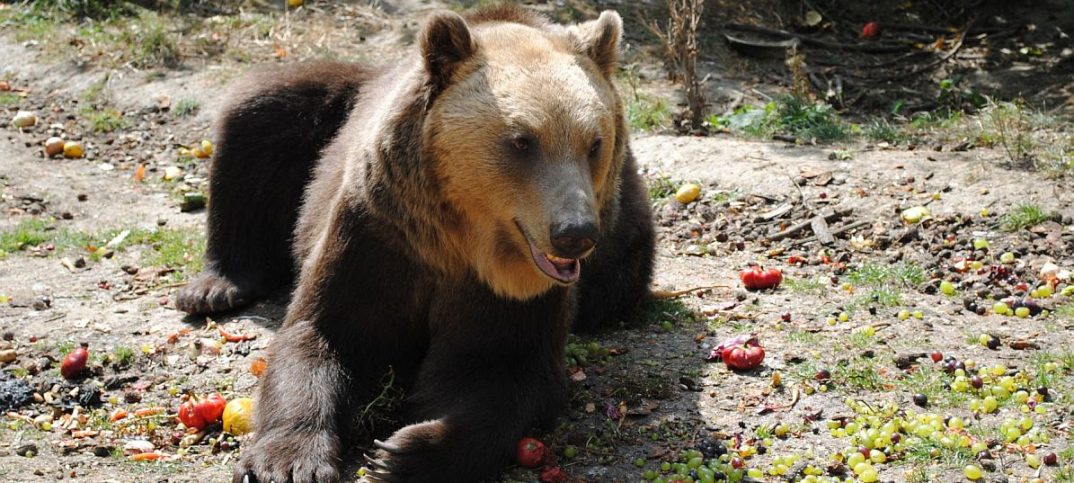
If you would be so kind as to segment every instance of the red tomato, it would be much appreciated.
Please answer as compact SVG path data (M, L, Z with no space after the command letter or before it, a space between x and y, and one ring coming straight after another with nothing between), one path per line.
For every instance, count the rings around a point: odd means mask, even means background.
M726 348L722 354L722 358L728 368L735 370L748 370L759 366L764 359L765 355L764 349L759 345L752 345L748 343L741 346L735 346Z
M520 439L517 449L517 459L519 464L526 468L535 468L539 466L544 462L546 450L544 444L540 441L534 438L528 437Z
M548 466L541 472L540 481L547 483L556 483L568 481L568 477L559 466Z
M83 344L79 347L75 348L68 353L61 363L60 371L62 376L66 379L72 379L78 376L86 367L88 359L88 353L87 344Z
M796 255L792 255L787 258L787 263L791 265L800 265L805 263L806 261L803 257Z
M878 36L880 32L880 26L877 22L873 21L868 23L863 26L861 34L861 38L874 38Z
M183 402L179 407L178 416L181 422L188 427L200 430L211 424L220 420L226 406L226 401L219 393L215 393L203 398L191 394L188 400Z
M782 274L780 270L775 268L765 269L759 266L750 266L740 272L740 278L745 287L749 290L758 290L778 287L782 281Z

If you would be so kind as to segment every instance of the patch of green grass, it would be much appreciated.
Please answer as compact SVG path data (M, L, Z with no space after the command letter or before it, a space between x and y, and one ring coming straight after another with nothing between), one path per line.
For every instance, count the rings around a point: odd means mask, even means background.
M647 180L649 195L649 199L652 201L657 201L665 199L669 197L675 193L677 189L677 183L668 176L666 175L661 175Z
M1000 222L1000 228L1004 231L1013 232L1032 227L1048 220L1050 216L1045 210L1038 205L1026 202L1017 204L1012 210L1002 216Z
M12 229L4 230L0 230L0 255L19 251L42 244L49 240L52 234L48 232L55 230L54 226L47 220L35 218L24 220Z
M58 343L56 347L61 357L65 356L72 351L75 347L75 343L69 340L65 340Z
M785 96L759 107L753 106L743 106L726 116L710 116L707 122L712 128L733 130L753 136L766 137L779 133L794 136L803 142L828 142L846 139L850 134L850 129L839 118L829 105L811 102L794 96Z
M922 131L930 131L940 129L949 129L955 126L961 122L963 118L962 112L944 109L940 109L935 111L926 111L914 113L911 117L910 122L910 127L915 130Z
M786 339L791 342L808 345L813 345L820 342L824 339L819 333L802 330L792 330L787 333Z
M118 110L109 108L98 110L88 110L85 114L93 132L98 133L106 133L129 128L130 124Z
M832 374L832 378L836 385L847 388L868 391L875 391L884 389L885 383L883 379L871 361L858 359L849 362L845 362L838 364Z
M12 107L16 106L20 104L23 98L19 95L15 93L9 92L0 93L0 107Z
M867 138L873 141L882 142L886 142L893 145L906 141L908 137L901 129L885 119L881 118L873 121L864 129L864 133Z
M120 251L129 247L141 245L149 248L149 252L143 252L142 264L164 267L185 271L191 274L201 271L205 240L201 230L194 228L171 228L151 229L130 228L128 235L120 242L109 248ZM42 219L27 219L12 229L0 231L0 255L23 250L46 243L53 243L56 254L76 250L84 250L91 246L102 247L118 236L125 229L118 228L106 229L96 233L90 233L62 228L56 228L53 221ZM91 252L91 257L97 258L102 250L97 249Z
M868 292L855 297L845 304L845 308L848 313L853 314L862 309L872 306L895 307L903 305L902 293L893 287L888 285L883 285L870 288Z
M940 464L952 467L960 467L966 464L973 459L972 451L968 448L957 447L953 448L948 448L935 441L923 437L917 444L908 445L905 450L902 461L913 464L922 464L933 465Z
M16 41L38 40L38 41L52 37L59 21L55 16L42 9L22 7L24 8L8 8L0 10L0 26L6 31L14 31Z
M121 346L114 349L113 353L116 364L120 366L127 366L132 362L135 356L135 352L131 347Z
M783 287L797 294L815 296L819 297L825 294L827 290L827 284L819 279L812 279L784 277L782 284Z
M1004 150L1009 162L1016 166L1032 166L1032 157L1037 147L1037 141L1034 136L1029 113L1022 102L992 102L983 111L978 120L980 128L978 135L978 141L989 146L999 146Z
M946 387L953 379L947 374L928 365L921 365L912 373L897 380L896 385L901 389L909 393L923 393L928 399L930 406L949 408L959 406L967 400L966 394L953 391Z
M81 97L83 101L90 103L96 103L102 101L104 91L110 76L106 75L93 82L81 92Z
M696 314L680 301L675 299L651 299L643 304L642 313L638 319L640 324L645 326L662 324L664 322L679 323L696 322L697 319Z
M201 271L203 267L203 259L205 243L205 239L201 230L192 228L182 229L133 230L121 246L140 245L147 246L150 251L142 253L142 265L165 267L176 269L176 278L180 279Z
M142 68L163 66L170 67L177 65L180 59L180 51L173 34L169 33L165 28L165 22L159 15L150 11L143 11L138 18L138 22L133 22L119 35L119 40L122 44L127 46L131 61L135 65Z
M909 263L902 263L895 265L890 265L868 262L847 273L847 278L853 285L874 287L895 286L916 287L925 281L925 272L921 268Z
M781 99L780 106L778 110L778 122L781 127L798 137L823 142L842 140L848 137L848 131L846 127L838 118L830 106L826 104L815 104L793 96L788 96Z
M1074 320L1074 304L1066 304L1056 308L1054 315L1059 318L1068 319Z
M671 119L671 115L670 110L666 102L662 99L640 94L636 94L627 100L627 119L631 127L638 130L649 131L661 129L667 127Z
M862 330L854 330L848 335L847 339L851 346L856 349L863 349L871 347L875 344L875 335L872 335Z
M200 105L199 101L195 99L186 98L178 101L172 109L173 114L179 117L185 117L193 115L200 109Z
M1074 483L1074 445L1061 451L1057 455L1059 458L1060 467L1055 474L1055 481L1058 483Z

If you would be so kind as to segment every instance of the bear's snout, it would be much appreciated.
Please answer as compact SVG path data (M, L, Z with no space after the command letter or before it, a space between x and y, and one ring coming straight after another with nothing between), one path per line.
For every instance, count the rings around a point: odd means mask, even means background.
M562 222L554 224L550 230L550 239L557 256L565 258L580 258L586 254L595 246L598 233L596 223L590 220L578 220L580 221Z

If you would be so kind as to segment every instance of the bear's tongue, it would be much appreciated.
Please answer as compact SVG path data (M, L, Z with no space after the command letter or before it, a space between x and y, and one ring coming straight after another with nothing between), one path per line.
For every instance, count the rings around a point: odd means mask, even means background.
M568 259L556 257L543 253L531 243L531 254L537 266L546 274L554 279L563 283L571 283L578 280L580 273L580 262L576 259Z

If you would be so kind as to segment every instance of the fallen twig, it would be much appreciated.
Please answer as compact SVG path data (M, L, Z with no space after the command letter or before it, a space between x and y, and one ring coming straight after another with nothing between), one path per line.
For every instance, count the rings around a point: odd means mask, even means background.
M833 236L841 234L867 225L871 222L861 220L842 226L829 232ZM818 240L816 236L813 236L794 241L791 245L798 245L807 243Z
M912 50L912 46L899 44L860 43L856 44L848 44L820 39L815 37L793 33L781 30L745 24L728 23L724 25L724 29L758 33L790 39L796 38L805 45L810 45L832 49L857 51L871 53L880 53L903 52Z
M875 82L883 82L902 79L920 74L927 71L933 70L946 62L956 54L961 48L967 35L964 31L959 37L954 46L948 51L934 61L902 73L876 78L873 77L863 76L862 79Z
M650 294L652 298L659 300L671 299L703 290L720 288L727 289L731 289L732 287L724 285L714 285L710 286L702 286L681 290L674 291L658 290L652 290Z
M812 219L790 226L784 230L768 238L769 241L778 241L797 234L807 228L811 227L812 223ZM854 211L850 208L833 211L827 211L821 215L826 222L831 222L847 216Z

